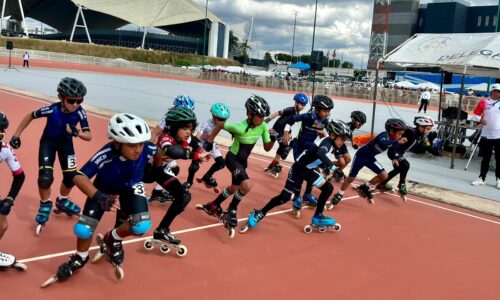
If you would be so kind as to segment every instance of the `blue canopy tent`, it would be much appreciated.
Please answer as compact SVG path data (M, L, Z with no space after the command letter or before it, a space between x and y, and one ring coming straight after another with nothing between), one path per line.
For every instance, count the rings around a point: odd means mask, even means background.
M310 65L305 63L301 61L299 62L288 66L287 68L290 68L302 70L308 70L310 69Z

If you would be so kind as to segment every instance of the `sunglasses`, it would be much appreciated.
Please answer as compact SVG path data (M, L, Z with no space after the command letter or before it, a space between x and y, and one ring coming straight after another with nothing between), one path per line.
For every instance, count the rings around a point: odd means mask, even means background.
M76 104L80 105L83 101L83 99L77 99L69 98L65 98L65 100L68 104L73 105L76 103Z
M225 121L228 120L224 118L214 117L216 120L221 121Z

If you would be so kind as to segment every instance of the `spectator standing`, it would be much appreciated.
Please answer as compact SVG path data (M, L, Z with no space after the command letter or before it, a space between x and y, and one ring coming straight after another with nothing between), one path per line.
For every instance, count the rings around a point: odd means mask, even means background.
M421 93L421 95L419 101L420 107L419 105L418 113L420 113L423 107L424 113L425 115L426 113L427 107L431 97L431 95L429 91L429 88L425 88L425 91Z
M29 62L30 56L28 52L26 51L23 55L23 68L25 67L29 68Z

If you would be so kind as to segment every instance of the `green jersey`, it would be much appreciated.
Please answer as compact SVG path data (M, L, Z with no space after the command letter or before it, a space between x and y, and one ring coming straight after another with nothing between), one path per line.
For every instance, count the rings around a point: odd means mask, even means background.
M233 135L233 142L229 150L233 154L244 161L246 161L258 139L261 137L264 143L268 143L271 141L269 133L269 129L268 125L265 121L260 125L254 128L248 128L248 123L246 119L241 122L242 123L235 124L228 121L225 122L224 129Z

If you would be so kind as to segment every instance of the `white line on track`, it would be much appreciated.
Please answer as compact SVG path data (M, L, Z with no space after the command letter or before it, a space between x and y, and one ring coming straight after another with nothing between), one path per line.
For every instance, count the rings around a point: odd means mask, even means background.
M410 201L418 203L450 212L474 218L480 220L500 225L500 222L495 221L459 211L414 199L406 198ZM18 260L19 262L24 263L37 261L51 259L57 257L69 255L75 253L75 250L71 250L47 255ZM198 227L185 229L173 232L173 234L180 234L198 231L221 226L224 225L221 223L212 224ZM1 92L43 103L49 102L39 99L0 89ZM152 237L143 237L124 241L123 244L128 244L141 242ZM290 212L293 210L291 209L287 209L270 213L267 216L277 215ZM269 163L269 160L251 155L252 159ZM342 201L350 200L360 198L360 196L352 196L342 199ZM90 113L88 114L101 119L108 119L101 115ZM97 246L93 246L88 250L96 250L100 248ZM400 195L394 195L390 193L385 193L392 196L400 198ZM242 222L247 220L247 218L242 218L237 221ZM284 165L285 168L291 168L287 165Z

